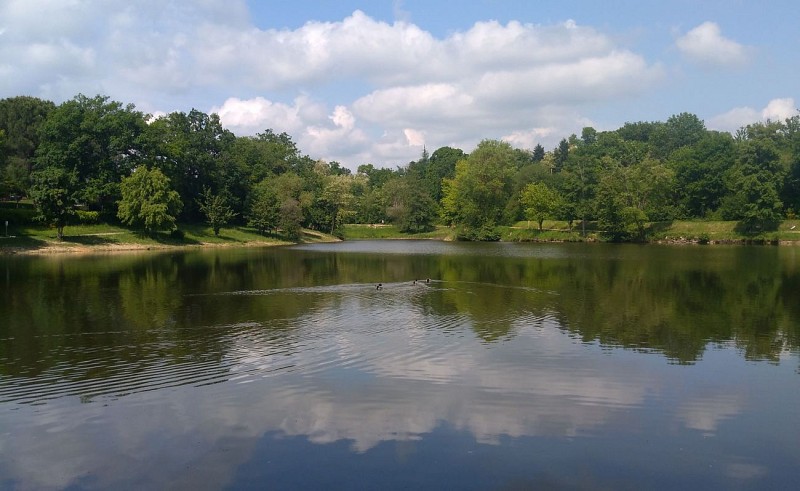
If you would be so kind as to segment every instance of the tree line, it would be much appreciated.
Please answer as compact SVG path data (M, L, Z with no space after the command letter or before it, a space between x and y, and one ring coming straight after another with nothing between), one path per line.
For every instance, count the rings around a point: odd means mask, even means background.
M118 222L149 233L176 229L178 223L208 222L216 233L227 224L246 225L265 233L277 231L296 239L302 226L336 234L345 223L392 223L404 232L422 232L441 224L453 226L461 239L490 240L499 238L498 227L529 219L542 228L543 220L564 220L570 227L593 222L610 240L643 240L649 223L681 219L737 220L742 232L755 234L776 228L779 222L800 210L800 114L782 121L755 122L732 134L708 130L696 115L681 112L662 122L630 122L613 131L598 131L590 127L561 140L553 150L515 148L503 141L485 139L469 155L458 148L442 147L394 170L373 162L360 165L355 173L335 162L325 162L303 154L289 135L268 130L253 136L238 137L223 127L217 115L194 110L153 117L107 97L79 95L61 104L26 96L0 99L0 198L32 199L40 219L61 231L68 222Z

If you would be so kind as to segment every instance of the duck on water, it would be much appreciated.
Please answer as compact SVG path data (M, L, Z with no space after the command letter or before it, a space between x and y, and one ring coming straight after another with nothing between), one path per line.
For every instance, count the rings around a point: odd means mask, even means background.
M376 286L376 290L381 290L384 288L383 287L382 283L378 283ZM414 279L412 284L416 286L419 281L421 284L422 280L420 280ZM429 283L431 282L430 278L428 278L424 280L425 283Z

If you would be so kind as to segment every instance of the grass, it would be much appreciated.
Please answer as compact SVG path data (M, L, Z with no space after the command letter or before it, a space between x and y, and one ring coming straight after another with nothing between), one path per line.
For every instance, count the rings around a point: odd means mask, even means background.
M775 231L767 231L753 235L744 234L738 229L736 221L683 221L655 222L647 225L648 241L653 242L679 242L720 243L735 242L771 243L783 241L800 242L800 220L784 220ZM586 237L583 237L580 222L574 222L571 231L567 222L546 220L543 224L543 230L539 232L537 222L518 221L514 226L502 229L502 240L511 241L589 241L604 240L596 222L587 222Z
M41 226L9 226L9 237L4 236L5 230L0 229L0 253L43 250L68 251L207 246L242 246L292 243L278 234L261 234L249 227L226 227L215 237L211 228L202 224L182 224L178 227L183 233L183 237L177 237L166 232L149 235L123 227L106 224L66 226L62 242L57 239L55 229ZM676 221L648 224L649 240L653 242L692 242L775 243L783 241L800 242L800 220L785 220L776 230L748 236L737 231L737 221ZM522 221L510 227L500 227L502 241L515 241L570 242L603 240L594 222L587 222L585 238L579 223L574 223L572 229L564 221L544 221L542 232L538 230L538 224ZM402 233L393 225L345 225L342 230L345 239L448 239L453 237L454 229L441 226L430 232L415 234ZM314 242L333 241L338 239L326 234L304 230L301 242Z
M452 234L452 230L448 227L440 226L436 227L433 231L421 233L412 234L400 232L397 227L391 225L349 224L343 226L342 231L345 240L367 239L438 239L442 240L447 238Z
M651 240L660 241L695 241L728 242L748 241L763 242L788 241L800 241L800 220L784 220L776 230L767 231L752 235L742 234L737 228L737 222L733 221L679 221L651 224Z
M173 235L168 232L160 232L148 234L118 226L105 224L79 225L65 227L63 240L58 240L55 228L40 226L22 226L9 229L9 237L0 235L0 251L5 252L31 251L47 249L66 252L93 249L97 250L114 249L139 249L209 245L216 246L242 246L293 243L278 234L261 234L251 227L227 227L221 229L219 235L215 236L211 228L200 224L181 224L179 228L183 233L183 237ZM301 242L319 242L336 240L334 237L313 231L303 231Z

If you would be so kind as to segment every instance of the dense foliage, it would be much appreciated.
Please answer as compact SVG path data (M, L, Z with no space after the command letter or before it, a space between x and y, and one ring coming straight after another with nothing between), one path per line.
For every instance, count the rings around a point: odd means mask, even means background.
M253 136L238 137L224 128L216 114L174 112L155 119L108 97L80 95L59 105L31 97L0 99L0 198L18 200L27 196L35 202L40 218L62 230L70 214L91 212L108 223L117 221L151 231L174 228L175 223L208 222L215 232L229 224L248 224L265 233L277 230L295 237L303 226L337 234L344 223L393 223L403 232L423 232L439 223L454 226L461 238L484 240L498 239L497 227L531 219L541 228L544 220L593 221L610 240L642 240L650 223L681 219L719 219L739 221L741 232L755 234L774 229L783 218L793 218L800 207L800 114L783 121L758 122L742 128L735 134L707 130L702 120L685 112L661 122L633 122L611 132L589 128L561 140L550 152L540 145L531 150L519 149L499 140L485 140L470 154L445 146L397 169L383 168L379 162L365 163L354 173L335 162L326 162L303 155L289 135L268 130ZM158 185L160 195L149 195L142 189Z

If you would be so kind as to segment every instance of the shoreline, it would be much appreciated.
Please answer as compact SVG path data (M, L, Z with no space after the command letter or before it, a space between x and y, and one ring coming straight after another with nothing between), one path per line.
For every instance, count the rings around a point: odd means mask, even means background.
M80 255L130 253L201 250L231 248L252 248L285 246L303 243L337 242L341 239L317 231L309 230L303 230L304 240L296 242L277 239L253 240L205 241L184 244L124 242L112 242L100 244L89 244L66 241L50 240L40 240L34 244L4 245L0 237L0 256L39 256ZM84 234L69 237L84 237L109 234ZM25 236L18 236L12 238L31 237Z
M39 245L28 247L0 247L0 256L70 256L147 253L235 248L253 248L286 246L305 243L328 242L339 242L342 240L329 240L323 240L300 242L274 241L254 241L239 243L226 242L222 243L205 242L198 244L171 245L167 244L149 244L123 243L96 245L77 244L73 245L50 243L44 246ZM705 243L694 240L659 240L637 243L626 243L644 245L687 245L704 246L708 245L749 246L800 246L800 241L781 240L775 241L741 239L743 240L711 240ZM413 237L394 237L390 238L378 238L348 239L352 241L365 240L438 240L444 242L453 241L446 238L425 238L417 239ZM575 241L547 239L543 240L513 241L499 241L497 242L560 243L575 243ZM577 242L592 243L612 243L596 240L579 241Z
M0 247L0 255L40 256L61 255L76 255L99 254L154 252L161 252L175 250L234 248L268 247L292 245L292 242L273 241L253 242L242 243L207 243L178 245L160 244L151 244L121 243L97 245L87 245L83 244L67 245L49 243L45 246L17 247Z

